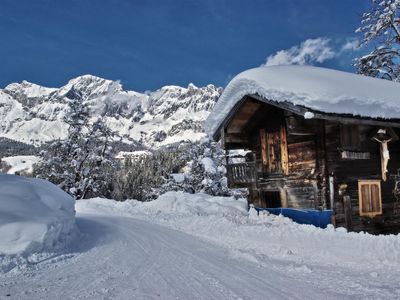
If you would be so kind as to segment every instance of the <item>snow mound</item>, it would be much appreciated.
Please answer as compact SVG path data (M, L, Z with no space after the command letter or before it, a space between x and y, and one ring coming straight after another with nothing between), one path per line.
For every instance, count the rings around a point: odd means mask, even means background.
M78 231L75 222L75 218L74 199L57 187L49 182L41 179L28 178L12 175L0 174L0 262L2 257L19 255L24 257L35 253L59 251L66 247L76 235Z
M235 199L232 197L215 197L204 194L192 194L181 192L168 192L153 201L142 203L141 207L138 206L139 210L141 208L162 213L176 213L190 215L243 215L241 216L247 215L247 199Z
M104 215L113 215L137 218L178 230L203 239L228 249L233 256L246 256L258 261L264 261L265 257L286 263L316 265L329 267L342 266L363 272L384 271L389 269L398 270L400 266L400 235L377 236L365 233L349 233L343 228L335 228L331 225L324 229L309 225L303 225L295 223L291 219L262 212L258 214L254 207L247 211L247 203L245 199L236 200L232 197L214 197L204 194L191 194L180 192L169 192L162 195L156 200L149 202L140 202L133 200L119 202L100 198L77 201L77 213L92 213Z
M266 99L278 102L289 102L295 105L303 106L313 110L327 113L348 114L364 117L379 118L400 118L400 83L329 69L309 66L285 66L281 65L255 68L242 72L232 79L217 102L205 123L207 134L214 135L231 110L245 95L258 95Z
M131 216L139 212L143 212L148 215L169 214L192 216L206 216L210 215L223 216L247 216L247 199L236 199L233 197L215 197L205 194L191 194L179 191L175 192L171 191L160 196L156 200L148 202L142 202L135 200L129 200L122 202L117 202L113 200L98 198L80 201L77 202L77 210L81 213L111 213L123 216Z

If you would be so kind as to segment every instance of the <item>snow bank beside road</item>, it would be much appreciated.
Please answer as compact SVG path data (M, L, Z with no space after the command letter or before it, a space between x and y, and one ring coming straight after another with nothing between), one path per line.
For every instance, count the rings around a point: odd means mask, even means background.
M243 199L239 199L237 200L232 197L214 197L204 194L190 194L182 192L167 192L154 201L142 203L136 207L140 210L147 211L149 214L154 213L160 214L161 213L167 214L172 213L184 215L200 216L217 215L221 215L225 216L230 215L236 215L247 216L247 200Z
M0 174L0 269L1 267L2 256L13 256L17 255L28 256L34 253L59 250L66 246L77 233L77 229L75 221L74 199L57 187L49 182L41 179L28 178L12 175Z
M227 248L233 256L257 261L261 263L267 258L297 265L343 266L366 272L374 272L391 268L395 269L400 267L400 236L377 236L361 233L348 233L343 229L336 229L332 227L322 229L309 225L300 225L285 217L263 214L259 216L247 213L246 200L236 200L232 198L214 197L202 194L193 195L180 192L170 192L160 196L157 200L144 203L132 200L124 202L119 202L99 198L77 202L77 211L81 213L105 213L143 219L188 233Z
M177 191L179 192L168 192L162 195L156 200L148 202L142 202L134 200L128 200L123 202L119 202L112 200L99 198L77 201L77 211L81 213L107 213L125 216L132 216L138 214L150 216L166 215L187 216L209 216L213 215L222 216L238 216L247 217L247 199L234 199L234 197L215 197L205 194L191 194Z

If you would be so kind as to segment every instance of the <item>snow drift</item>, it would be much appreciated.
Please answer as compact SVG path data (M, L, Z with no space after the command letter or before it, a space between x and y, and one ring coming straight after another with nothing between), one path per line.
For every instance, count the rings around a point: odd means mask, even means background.
M400 235L375 236L365 233L349 233L343 228L334 229L331 225L325 230L311 225L300 225L285 217L281 216L269 215L266 211L259 214L253 209L247 210L247 202L244 198L236 200L232 197L214 197L204 194L189 194L181 192L169 192L160 196L157 200L149 202L141 202L133 200L122 202L98 198L81 201L77 201L77 212L83 213L109 214L142 219L178 230L206 240L228 249L231 256L237 258L260 262L266 257L279 261L302 265L337 266L345 266L353 269L367 272L390 269L400 268Z
M247 199L240 199L236 200L232 197L215 197L205 194L190 194L182 192L167 192L154 201L142 203L138 208L144 210L159 213L173 213L198 216L202 215L206 216L211 215L221 215L225 216L232 215L240 215L242 216L247 215Z
M57 187L49 182L41 179L28 178L12 175L0 174L0 257L6 255L15 255L28 256L33 253L57 251L62 249L74 238L77 233L77 228L75 222L75 211L74 207L75 203L74 199Z
M246 95L258 95L266 99L279 102L289 102L295 105L303 106L312 110L329 113L348 114L364 117L379 118L400 118L400 84L398 83L330 69L308 66L295 66L275 66L254 68L243 72L234 77L227 86L211 112L205 124L206 130L209 135L213 135L236 104Z
M98 198L91 199L77 202L77 208L80 213L108 213L126 216L131 216L139 212L143 212L147 215L153 215L170 214L190 216L208 216L212 215L229 216L247 216L247 199L239 199L237 200L233 197L215 197L205 194L193 194L185 193L180 191L176 192L171 191L161 195L156 200L148 202L142 202L134 200L129 200L122 202L117 202L113 200Z

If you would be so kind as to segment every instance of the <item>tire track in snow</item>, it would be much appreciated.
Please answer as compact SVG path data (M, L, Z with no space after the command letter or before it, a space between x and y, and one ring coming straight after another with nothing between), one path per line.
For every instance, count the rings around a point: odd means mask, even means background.
M85 237L76 248L75 256L67 260L62 260L54 264L45 263L36 265L34 269L18 274L7 276L0 275L1 289L0 298L10 293L8 299L92 299L271 299L334 299L335 295L318 288L318 282L308 282L303 278L293 278L276 267L245 260L240 260L230 257L228 250L181 232L137 219L102 215L78 215L78 224Z

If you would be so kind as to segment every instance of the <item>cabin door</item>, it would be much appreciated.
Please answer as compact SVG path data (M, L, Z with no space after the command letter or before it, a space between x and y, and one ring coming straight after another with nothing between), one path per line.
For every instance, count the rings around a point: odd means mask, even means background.
M268 174L288 174L288 156L286 134L286 130L283 125L278 131L268 132L264 129L260 130L261 157L262 158L263 170Z

